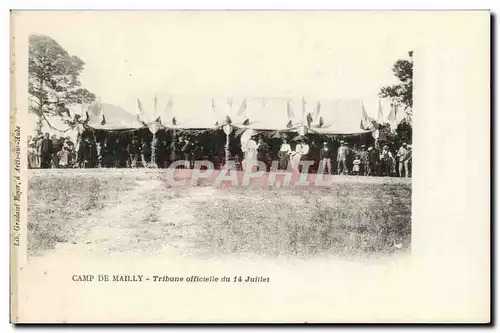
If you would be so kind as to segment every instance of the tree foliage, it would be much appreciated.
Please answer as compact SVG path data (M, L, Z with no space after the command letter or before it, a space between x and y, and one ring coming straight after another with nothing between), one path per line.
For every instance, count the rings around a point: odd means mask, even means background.
M379 95L384 98L391 98L395 103L399 105L403 105L411 107L413 106L413 50L408 52L410 59L401 59L397 60L393 66L392 71L397 78L399 79L400 83L394 85L382 87Z
M29 111L34 113L43 119L47 116L70 116L69 108L71 104L86 103L92 103L95 99L95 95L86 89L81 87L79 76L84 67L84 62L76 56L70 56L66 50L50 37L41 35L31 35L29 39L29 68L28 89L30 102L29 105Z
M412 126L406 122L401 122L397 127L395 131L396 132L388 132L387 137L388 141L391 142L392 147L395 149L401 146L403 142L410 144L412 143Z

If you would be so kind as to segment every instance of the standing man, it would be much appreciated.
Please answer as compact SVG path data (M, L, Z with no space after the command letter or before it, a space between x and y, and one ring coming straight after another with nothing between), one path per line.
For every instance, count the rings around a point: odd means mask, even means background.
M191 158L192 148L192 144L189 140L189 138L185 138L183 142L182 143L182 148L181 148L183 156L184 162L184 168L189 169L191 168Z
M331 151L329 147L328 146L328 142L324 141L326 142L323 142L323 146L320 150L320 163L322 163L323 169L325 172L327 167L328 168L328 172L331 176L332 172L331 161Z
M52 168L58 168L59 166L59 154L58 154L62 149L63 142L60 141L60 139L58 139L56 135L52 135L51 142L52 140Z
M362 169L362 173L360 171L360 174L364 174L362 175L367 176L368 171L369 167L369 156L368 152L365 148L365 145L361 145L360 158Z
M168 158L167 167L169 167L172 163L176 161L176 150L177 152L175 137L173 136L171 136L171 140L169 144L168 145Z
M289 161L289 157L291 153L291 148L285 137L282 138L282 143L280 149L278 153L279 163L279 169L282 170L286 170L288 166Z
M348 150L348 149L344 141L342 139L341 144L342 145L338 148L337 157L337 172L339 175L342 174L348 174L347 164Z
M262 137L260 137L257 146L257 157L259 161L263 162L266 166L266 171L270 170L269 169L269 148L268 144L264 141Z
M376 173L378 165L379 159L379 154L377 150L372 147L368 147L368 168L366 174L366 176L374 176L378 175Z
M174 142L175 153L175 157L174 161L182 160L183 158L183 154L182 150L184 143L184 138L181 134L178 138L178 140L175 144ZM185 164L180 167L185 168Z
M79 150L80 148L79 157L81 160L81 166L82 168L86 168L90 167L91 163L91 145L90 138L86 137L81 140Z
M130 166L135 169L137 162L141 160L141 148L138 136L134 136L131 142L128 146L127 150L130 158Z
M52 145L52 141L49 136L49 133L45 133L45 137L41 140L41 145L40 149L41 157L41 168L50 168L52 160L52 153L53 149Z
M95 138L89 138L89 146L88 144L89 150L89 167L91 168L95 168L97 165L98 158L97 145Z
M407 143L403 142L397 153L398 160L399 164L399 177L403 177L403 167L404 169L404 174L407 179L409 176L409 164L410 152L407 148Z
M408 157L407 161L408 165L408 176L406 177L410 177L412 174L412 149L411 145L408 144L407 147L408 153Z
M384 145L381 153L380 158L382 165L382 171L384 176L391 176L391 171L393 159L393 156L389 149L389 145Z

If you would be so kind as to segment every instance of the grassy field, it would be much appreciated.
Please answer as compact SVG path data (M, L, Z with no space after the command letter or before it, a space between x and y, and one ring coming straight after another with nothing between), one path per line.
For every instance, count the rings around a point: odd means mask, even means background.
M75 241L76 231L83 226L75 224L82 218L113 204L120 194L135 187L135 182L132 178L112 176L77 176L60 174L47 177L39 176L31 177L28 186L28 222L27 226L28 234L28 253L32 254L54 248L56 243Z
M203 232L199 235L204 238L205 248L216 253L248 252L274 256L292 254L303 256L331 253L343 256L376 255L394 252L398 247L409 250L411 231L411 189L409 185L350 184L335 184L329 189L308 190L294 189L269 190L265 189L245 190L238 191L233 188L230 192L220 196L209 205L198 203L196 214L203 223Z
M259 188L253 189L237 188L189 187L178 190L163 185L156 173L126 172L73 173L69 171L38 173L30 177L28 196L28 249L30 254L42 254L59 243L74 244L81 242L88 244L85 237L93 232L103 239L94 244L102 251L114 251L131 252L140 250L156 254L169 247L194 249L194 253L205 256L235 255L294 256L306 257L315 255L362 256L377 256L411 249L411 183L407 181L352 179L348 177L339 178L330 188L304 189L280 188Z

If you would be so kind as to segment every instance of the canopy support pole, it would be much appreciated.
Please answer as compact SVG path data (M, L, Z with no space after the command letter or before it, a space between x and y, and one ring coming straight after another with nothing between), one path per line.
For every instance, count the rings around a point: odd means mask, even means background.
M155 168L157 167L156 160L156 135L154 132L153 135L151 145L151 159L150 164L151 162L151 167Z
M174 157L173 161L170 162L173 163L177 160L178 156L177 155L176 134L176 130L174 127L172 134L172 143L171 147L173 150L174 151L169 154Z
M230 137L229 137L232 131L232 126L229 124L227 124L223 126L224 133L226 134L225 152L224 169L227 169L230 156L229 152L230 144Z
M230 141L229 138L229 134L226 134L226 138L225 151L225 160L224 164L226 167L229 160L229 145Z

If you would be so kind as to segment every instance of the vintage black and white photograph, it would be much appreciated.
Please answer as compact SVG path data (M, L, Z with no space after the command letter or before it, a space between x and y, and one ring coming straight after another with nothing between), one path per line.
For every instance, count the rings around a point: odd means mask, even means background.
M489 87L489 18L486 12L224 11L18 11L12 13L12 94L16 98L11 111L12 159L11 163L13 288L15 321L46 322L266 322L419 322L443 318L485 320L488 230L483 206L486 171ZM479 172L470 180L450 164L455 151L470 152L473 146Z
M400 33L382 27L341 38L320 34L322 18L311 27L300 26L300 15L291 34L286 26L269 26L268 35L256 35L244 29L252 14L241 16L242 22L236 22L229 16L225 24L243 32L220 34L218 14L202 15L207 24L195 29L187 22L172 28L161 13L152 16L150 24L130 26L120 19L107 23L108 31L95 30L84 23L90 14L74 14L67 18L73 23L66 29L47 21L29 36L29 113L32 127L28 139L28 255L33 256L56 256L60 253L101 258L117 253L162 256L291 256L305 258L327 255L350 258L380 257L411 250L411 216L413 53L411 42L401 42ZM98 13L93 19L108 21L110 16ZM195 18L196 14L185 14L186 18Z

